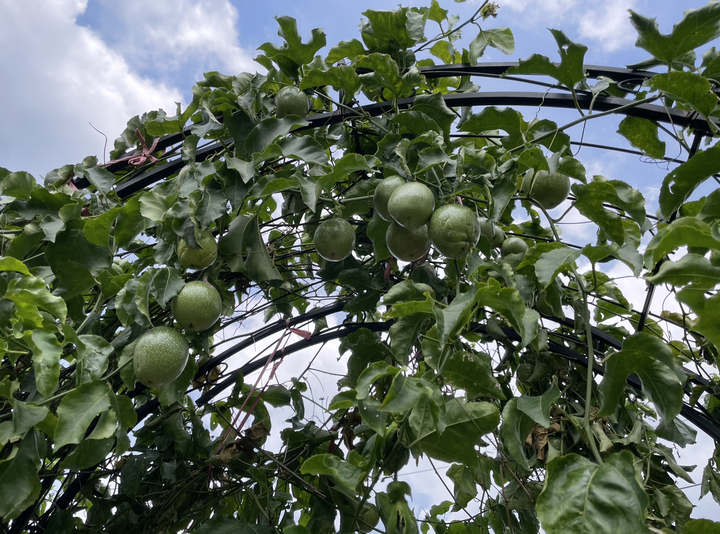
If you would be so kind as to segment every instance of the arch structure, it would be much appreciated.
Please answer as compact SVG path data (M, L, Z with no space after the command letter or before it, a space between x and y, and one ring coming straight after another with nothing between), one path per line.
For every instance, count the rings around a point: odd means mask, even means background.
M270 533L431 532L670 532L700 526L678 482L696 482L670 446L690 447L699 431L720 443L717 379L720 305L720 195L713 182L719 173L716 54L707 53L697 69L689 53L714 38L708 34L690 50L645 48L654 57L639 67L667 66L669 73L582 64L586 48L554 30L561 62L535 55L519 62L482 63L480 46L507 49L508 28L483 31L468 50L456 49L452 28L430 40L396 21L447 16L439 11L403 8L392 13L367 11L361 41L342 42L323 59L315 55L326 43L319 29L304 43L292 19L279 17L284 45L264 44L259 59L267 74L208 75L193 88L194 101L174 117L158 110L130 120L106 165L93 158L49 172L42 187L28 173L0 170L2 253L0 260L0 350L0 514L3 532L251 532ZM181 373L148 388L138 362L146 335L162 326L182 332L191 354ZM331 219L347 220L354 235L351 254L332 262L314 241L317 229ZM406 481L414 457L435 471L448 492L420 510ZM195 327L207 303L193 300L182 314L183 289L202 279L217 293L218 313L204 331ZM619 176L591 176L581 159L591 149L628 165ZM720 500L718 455L703 466L702 492ZM402 191L407 181L431 195L427 218L402 225L401 214L423 212L423 199ZM420 57L425 41L436 57L458 60L442 66ZM720 21L712 2L697 17ZM681 28L705 27L688 11ZM642 192L659 189L655 213ZM633 13L641 37L654 30ZM312 390L318 387L338 389L322 400ZM281 89L290 86L296 100L284 103ZM487 1L472 20L489 17Z

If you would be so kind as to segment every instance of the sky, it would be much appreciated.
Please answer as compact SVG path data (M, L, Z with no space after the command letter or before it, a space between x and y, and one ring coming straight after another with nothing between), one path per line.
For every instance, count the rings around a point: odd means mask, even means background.
M150 0L0 0L0 102L4 103L0 121L0 166L12 171L27 170L40 180L45 173L64 164L78 162L88 155L96 155L103 162L104 138L95 128L109 137L109 145L123 131L126 121L134 115L161 107L173 115L177 102L189 103L192 85L207 71L216 70L229 74L256 70L257 47L267 41L281 44L274 16L288 15L297 19L301 36L308 36L312 28L324 28L329 46L359 36L361 13L367 9L391 9L395 3L372 0ZM556 60L556 46L547 28L561 28L571 40L588 45L587 64L622 66L646 59L646 52L634 48L636 34L629 22L627 9L656 18L663 33L669 33L673 24L681 19L683 10L701 7L705 0L608 0L592 3L579 0L495 0L500 6L497 18L483 22L484 29L508 25L514 32L517 52L509 57L490 49L482 60L491 61L517 60L538 52ZM637 157L603 153L584 148L581 158L590 173L626 179L643 191L653 212L661 178L669 171L666 166L643 162ZM458 3L445 0L440 5L464 20L480 6L477 0ZM704 439L686 463L698 463L697 482L712 444ZM616 123L588 129L587 139L601 140L612 134L617 145ZM717 506L707 496L693 516L720 519ZM567 236L579 241L592 239L589 227L568 225L563 228ZM644 288L628 280L623 286L636 306L644 294ZM425 2L411 1L404 5L430 5ZM429 23L427 35L435 31Z

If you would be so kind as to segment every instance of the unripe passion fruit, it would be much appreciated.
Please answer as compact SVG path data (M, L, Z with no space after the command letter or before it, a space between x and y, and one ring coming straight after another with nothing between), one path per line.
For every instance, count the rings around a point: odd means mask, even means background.
M498 226L486 218L484 217L480 217L479 222L482 235L488 238L493 247L499 247L505 239L504 231Z
M526 175L522 183L522 189L528 196L537 202L544 208L548 210L555 208L568 198L570 190L570 181L568 176L561 173L551 173L545 170L541 170L536 172L533 176Z
M330 219L320 224L314 234L314 243L318 254L327 261L335 262L343 260L349 256L354 248L355 240L355 232L351 224L347 221L343 219Z
M429 234L433 244L437 250L447 258L454 259L466 256L472 247L476 246L480 235L480 227L478 219L474 211L468 207L455 204L441 206L433 213L429 225Z
M504 257L513 254L519 254L523 255L528 251L528 246L525 241L518 237L511 237L502 242L501 248L501 255Z
M307 96L298 88L294 86L286 86L279 91L276 97L276 118L283 118L289 115L296 115L304 118L309 112L309 101Z
M388 211L388 206L389 198L397 187L406 183L405 180L398 176L390 176L381 181L376 188L373 197L373 206L380 218L386 221L391 221L392 219Z
M199 332L209 329L219 318L222 311L222 299L215 287L205 281L194 281L186 284L171 303L171 311L175 319L187 332Z
M173 328L161 326L152 329L144 333L137 341L134 352L134 369L136 377L139 381L149 387L159 387L174 381L183 371L187 363L189 351L187 340L179 331Z
M194 248L187 244L185 240L180 240L177 251L179 261L184 268L197 270L206 268L216 260L218 252L218 248L217 243L211 233L203 230L196 239L201 248Z
M424 225L428 222L434 211L435 203L435 199L431 190L423 184L418 182L408 182L397 187L390 196L388 203L388 213L396 223L406 228L418 228Z
M424 256L428 251L430 247L430 240L427 226L424 225L418 228L405 228L394 222L389 227L386 233L386 245L394 257L402 261L409 262L418 260Z

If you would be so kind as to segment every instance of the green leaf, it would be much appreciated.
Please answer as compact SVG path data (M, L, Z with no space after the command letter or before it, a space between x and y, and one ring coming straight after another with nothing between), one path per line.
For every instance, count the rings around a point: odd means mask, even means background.
M340 65L326 70L320 69L313 69L306 73L300 84L300 90L317 87L330 86L337 90L341 89L345 91L345 100L347 101L353 97L358 91L361 85L360 78L356 71L353 67L346 65Z
M44 406L38 406L14 399L12 419L12 433L9 440L13 441L22 439L29 430L45 420L49 412L48 408ZM0 446L4 446L5 444L0 439Z
M301 160L307 163L312 163L324 165L328 163L328 157L322 145L316 140L309 136L292 136L282 140L279 144L281 148L283 155L288 158L293 158Z
M685 534L720 534L720 523L705 519L691 519L684 525L683 532Z
M351 61L355 60L358 56L365 55L367 52L361 42L355 38L349 41L342 41L340 42L329 50L326 60L328 64L336 63L346 58Z
M659 285L667 283L677 286L682 286L692 284L694 289L703 289L708 290L713 288L720 283L720 268L713 266L705 257L695 254L687 254L676 262L667 261L662 264L657 274L645 277L649 282L655 285Z
M658 126L655 122L639 117L627 116L621 121L617 132L627 139L633 147L637 148L645 153L649 156L655 159L661 159L665 156L666 148L666 143L658 138Z
M530 467L524 451L525 447L525 443L536 422L529 416L518 409L518 398L513 398L507 403L503 409L502 418L502 424L499 431L499 436L506 451L511 458L525 471L529 471Z
M421 451L433 458L448 462L460 462L472 466L477 464L477 452L475 448L482 436L494 430L499 425L499 411L497 407L487 402L464 402L454 398L446 403L445 431L441 433L437 431L424 438L417 443Z
M41 278L33 276L27 276L20 279L12 279L8 285L4 298L10 300L15 303L17 315L23 320L34 325L38 328L43 328L43 319L38 309L43 309L56 317L63 323L67 318L67 307L65 301L60 297L52 295Z
M402 49L406 49L411 47L416 43L416 39L412 37L408 29L408 17L409 13L407 8L402 8L392 11L387 11L367 10L361 13L368 19L370 25L362 28L363 33L368 33L377 40L390 42L394 43Z
M35 372L35 378L37 390L45 397L50 397L57 387L60 373L60 359L62 355L62 346L52 332L38 330L30 332L26 332L24 338L33 351L33 365Z
M454 351L450 354L442 371L443 377L451 386L465 390L467 398L471 399L481 396L487 396L501 400L506 400L500 385L493 375L493 370L487 362L476 354L458 351Z
M716 346L720 346L720 293L707 298L704 291L695 289L691 287L679 292L677 296L678 301L687 304L698 317L692 329L701 334L711 341Z
M402 317L394 324L390 328L391 348L396 360L400 365L407 366L409 362L408 357L422 330L428 318L426 314L416 314Z
M718 97L713 93L710 81L698 74L681 71L655 75L645 83L653 90L659 90L674 100L690 106L708 119L718 103Z
M556 278L561 272L565 271L568 267L573 265L583 251L565 247L548 251L542 254L535 264L535 273L542 289L547 288Z
M162 308L165 309L167 305L174 297L178 295L180 291L185 284L185 281L177 269L170 267L165 267L158 270L153 278L150 290L151 294Z
M459 331L465 327L470 321L472 317L479 293L477 287L473 287L464 293L457 295L450 305L443 307L436 305L434 309L441 349L445 346L447 342L453 340Z
M245 259L245 267L248 277L257 282L261 282L273 280L282 280L282 277L276 268L272 259L269 254L265 243L260 232L258 216L254 216L246 225L243 235L243 243L247 255Z
M598 417L613 415L627 386L626 378L631 374L637 375L642 383L642 390L652 401L661 419L660 429L668 424L679 414L682 407L684 375L669 347L660 339L651 334L640 332L624 339L622 350L609 356L606 362L605 374L599 388L602 395L602 404Z
M661 34L655 18L647 18L630 10L630 20L639 34L636 42L636 46L648 51L652 56L664 64L675 68L675 63L679 61L684 65L688 65L687 55L699 47L715 39L720 36L720 5L714 2L710 2L698 9L684 11L683 20L673 26L672 32L668 35ZM694 53L691 57L693 61L689 66L694 66Z
M355 488L365 476L366 471L331 454L317 454L307 459L300 468L302 475L323 475L330 476L344 487L352 492L355 492Z
M115 437L111 437L103 439L85 440L78 445L62 462L60 468L72 471L79 471L91 468L100 463L109 455L115 444Z
M303 119L289 116L284 118L279 119L273 117L264 119L263 121L256 125L249 135L246 141L246 149L249 154L262 153L279 137L284 137L297 125L307 125L308 123ZM234 170L242 173L239 167ZM244 172L248 173L251 171L247 170Z
M524 395L517 399L517 409L530 417L535 422L547 428L550 426L550 410L555 401L560 398L561 392L558 387L556 377L553 377L553 383L552 387L540 396L530 396Z
M93 381L102 377L108 366L108 359L114 348L102 337L95 335L82 335L77 338L78 361L77 364L77 383L80 384Z
M380 378L386 376L394 376L401 372L401 369L390 365L383 361L379 361L371 364L360 374L357 383L357 400L362 400L368 397L370 393L370 388L373 383Z
M140 197L134 196L128 200L117 215L114 232L115 243L118 248L127 249L136 236L146 228L146 221L141 212L141 206Z
M32 192L36 185L36 182L33 176L26 172L22 171L20 172L10 173L4 176L0 181L0 195L18 198L24 200L29 200Z
M112 191L115 181L115 176L104 168L98 167L93 167L84 170L84 173L90 183L101 193L106 194Z
M636 478L633 455L628 450L610 456L601 467L576 454L558 457L548 462L546 484L537 501L537 512L542 527L547 534L582 534L591 532L595 534L647 534L644 517L649 500Z
M646 248L644 256L645 265L648 270L652 270L662 258L684 246L708 248L714 250L720 250L720 242L714 237L710 226L694 217L683 217L676 220L663 228L655 235Z
M87 241L100 247L109 248L109 239L112 225L122 208L116 207L95 218L87 220L83 228L83 235Z
M212 189L199 190L191 194L191 202L189 208L190 214L198 224L199 229L206 230L214 223L214 221L225 214L227 210L227 199L220 191Z
M382 411L393 413L403 413L415 406L419 398L424 394L432 394L432 389L430 383L422 379L411 377L406 377L401 374L397 374L394 378L391 386L381 404L380 409Z
M706 150L698 152L691 158L674 169L663 179L659 199L660 209L665 218L669 219L691 195L699 185L712 176L720 172L720 145L716 145ZM720 14L720 4L718 4L718 11Z
M294 18L288 16L274 17L279 26L278 35L286 41L282 48L268 42L262 45L258 49L265 51L268 56L272 58L279 56L285 56L294 62L298 67L311 62L318 51L326 45L326 38L324 32L320 29L312 29L312 36L307 43L303 43L298 31L297 22Z
M460 131L475 134L479 134L496 130L504 130L508 135L500 140L504 147L509 150L525 144L528 140L526 137L528 126L519 112L511 108L485 107L482 112L473 115L460 126Z
M457 511L466 507L472 499L476 497L478 492L477 487L477 483L473 475L473 471L464 465L453 464L446 472L447 476L454 482L453 495L455 503L453 510Z
M483 56L486 48L490 46L495 48L507 55L514 53L515 49L514 37L512 31L506 27L500 27L486 30L481 30L469 46L469 53L470 65L476 66L479 58Z
M67 394L61 402L57 410L58 416L58 424L55 435L55 451L68 444L76 444L82 441L89 426L96 417L111 408L111 404L109 396L110 391L105 383L99 379L79 386Z
M399 99L405 96L409 96L416 87L419 86L423 78L417 67L411 67L403 74L401 74L397 63L387 54L374 53L363 57L357 61L354 68L359 68L370 69L372 72L360 75L362 86L365 90L386 89L391 93L393 99Z
M519 65L506 70L506 75L523 74L537 74L550 76L571 89L577 83L585 80L584 57L587 50L586 46L570 41L562 31L549 29L556 41L561 61L558 67L546 57L538 54L534 54L526 60L520 60Z
M158 388L158 398L162 406L170 406L178 402L182 402L188 390L192 383L198 368L198 364L191 357L183 371L175 380Z
M536 311L530 308L526 308L518 290L513 288L500 288L499 282L491 278L488 285L480 289L478 293L478 302L482 305L490 308L501 314L522 337L520 347L527 346L537 336L539 315Z
M23 511L34 503L39 496L42 487L38 474L46 454L45 438L39 432L33 431L27 435L20 445L15 455L0 461L0 516L5 522L17 518Z
M437 387L434 391L426 390L417 400L408 418L408 422L416 440L421 440L435 432L441 433L446 429L445 414L445 404Z
M26 265L21 261L11 257L0 257L0 271L12 271L21 273L29 276L30 273Z

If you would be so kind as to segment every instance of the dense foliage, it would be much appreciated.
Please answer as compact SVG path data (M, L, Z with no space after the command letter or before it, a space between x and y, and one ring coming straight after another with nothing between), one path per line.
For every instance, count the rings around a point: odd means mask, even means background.
M267 73L227 76L213 71L194 87L192 103L172 117L158 110L130 120L105 166L94 157L48 172L42 185L26 172L0 169L0 352L0 530L10 532L195 532L315 534L363 532L410 533L580 533L709 532L719 525L689 519L693 507L677 483L693 482L671 447L692 444L697 430L719 437L717 373L720 338L720 192L709 185L720 170L717 85L720 78L720 51L695 51L720 36L720 2L686 13L670 35L661 35L653 19L630 12L638 43L652 57L634 68L658 68L627 81L587 74L584 47L554 29L560 62L536 54L509 69L505 75L551 78L546 96L568 95L579 118L560 126L548 119L527 119L514 107L469 107L479 88L469 75L488 46L512 54L515 45L509 28L486 28L497 7L488 2L465 24L432 1L431 7L365 12L360 35L316 55L327 43L320 29L303 41L292 18L278 17L282 45L265 43L257 60ZM669 137L684 153L662 182L657 214L647 214L642 192L619 178L590 177L571 151L570 127L609 117L638 152L661 161ZM393 261L385 239L392 223L373 210L373 191L390 176L427 185L439 207L456 204L468 209L441 211L484 219L460 236L443 218L432 233L442 242L414 263ZM157 389L137 382L132 361L139 337L159 326L182 332L190 348L189 362L177 379ZM175 324L170 304L187 282L206 280L221 296L222 319L203 332ZM322 401L308 387L308 367L281 385L272 379L278 366L293 366L294 352L308 348L346 367L334 393ZM341 261L325 261L312 245L317 226L333 218L347 220L356 236L352 253ZM438 503L421 511L401 471L418 460L452 464L438 479ZM549 214L526 183L557 173L571 178L571 194L561 207ZM608 272L620 264L648 290L647 307L634 311ZM572 214L597 226L596 239L590 244L564 243L557 223ZM720 501L720 448L704 469L702 492ZM282 111L276 114L277 95L288 86ZM667 299L652 298L655 286L669 290ZM309 116L294 115L309 97ZM462 48L461 33L479 29ZM192 303L181 309L192 325Z

